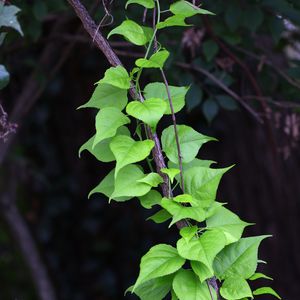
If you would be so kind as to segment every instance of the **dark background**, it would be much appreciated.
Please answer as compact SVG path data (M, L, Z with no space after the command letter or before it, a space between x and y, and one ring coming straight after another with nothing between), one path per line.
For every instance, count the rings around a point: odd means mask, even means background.
M108 204L106 199L99 194L88 200L87 194L113 166L100 163L86 151L78 159L78 149L94 132L94 110L75 110L91 96L94 82L98 81L109 66L104 56L93 44L81 27L72 10L65 1L11 1L22 9L19 20L24 32L24 38L10 30L5 44L1 46L1 63L5 64L11 75L11 82L0 94L0 99L12 121L19 125L17 132L6 144L0 141L0 197L7 195L11 202L16 204L29 229L56 291L58 300L89 300L122 299L125 289L132 284L137 276L140 257L156 242L173 243L179 235L174 227L169 230L165 224L157 225L145 220L151 213L141 208L136 199L129 202ZM193 88L187 98L187 108L178 115L178 123L185 123L205 134L218 138L219 142L206 145L200 152L199 157L217 161L220 167L237 164L224 178L219 189L218 200L225 203L243 219L257 224L246 230L246 235L261 234L272 234L273 238L264 241L260 249L259 258L269 263L258 268L275 279L271 284L284 299L297 300L299 292L298 282L300 267L299 217L300 213L299 128L299 62L286 50L298 41L298 28L292 33L277 20L278 13L296 24L300 22L299 1L230 1L214 1L206 6L217 13L216 17L192 19L198 30L172 29L161 35L160 40L172 54L166 73L172 85L193 83ZM8 207L1 199L0 240L0 299L37 299L32 278L12 225L7 216ZM219 85L208 80L203 74L175 66L178 61L207 70L248 103L265 122L261 125L253 116L224 92ZM128 69L133 67L135 57L144 49L115 43L114 47ZM98 23L104 15L100 1L83 1ZM115 27L124 17L123 4L116 1L112 9ZM141 21L144 11L132 8L126 15ZM145 72L144 83L159 79L158 75ZM159 129L171 124L166 118ZM280 72L284 73L294 84L289 83ZM111 27L100 29L106 34ZM219 101L220 96L226 96L224 101ZM252 78L260 89L255 88ZM114 42L123 40L114 37Z

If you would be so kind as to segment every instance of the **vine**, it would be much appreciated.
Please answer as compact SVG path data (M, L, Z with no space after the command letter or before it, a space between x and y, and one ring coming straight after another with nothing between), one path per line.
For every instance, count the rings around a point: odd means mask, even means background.
M259 261L257 255L260 243L269 236L266 235L242 238L244 228L252 224L243 221L220 202L216 201L217 188L222 177L231 167L218 169L211 167L212 161L202 160L196 157L200 148L206 143L216 139L204 135L183 124L177 124L175 114L183 108L188 87L170 86L163 68L169 56L169 51L158 44L157 35L161 30L175 26L188 26L185 19L197 15L212 15L214 14L186 1L176 1L162 12L170 15L163 19L159 0L128 0L125 6L140 5L153 12L154 27L147 27L132 20L127 19L109 33L108 38L114 35L120 35L136 46L145 46L145 56L135 61L135 67L128 73L112 52L107 56L114 67L109 68L97 85L91 99L80 108L95 108L99 110L95 120L96 133L80 148L79 154L86 149L101 162L116 162L115 166L89 194L102 193L112 201L123 202L137 197L144 209L161 208L148 219L158 223L170 222L169 227L175 224L179 229L180 236L175 247L167 244L154 245L141 259L139 275L135 283L128 290L144 300L154 298L162 299L171 294L172 299L188 300L192 299L211 300L223 298L230 300L247 299L266 294L270 294L280 299L279 295L270 287L262 287L252 291L248 281L271 278L256 271ZM163 82L150 82L143 89L140 85L140 79L145 68L160 72ZM165 115L171 115L172 125L164 129L159 140L156 130L157 125ZM133 139L127 126L133 120L137 121L139 141ZM149 172L145 172L146 166L137 164L145 160L148 162ZM101 48L107 42L100 39ZM133 99L128 103L128 91ZM162 150L168 159L166 166ZM142 133L140 123L145 125ZM179 187L181 192L174 193ZM162 186L162 195L158 189Z

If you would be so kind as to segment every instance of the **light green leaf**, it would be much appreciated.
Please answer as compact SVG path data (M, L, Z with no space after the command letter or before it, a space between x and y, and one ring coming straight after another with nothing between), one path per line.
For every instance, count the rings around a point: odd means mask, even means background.
M206 282L200 283L199 279L192 271L181 269L175 276L173 283L173 288L177 296L181 300L212 300L210 293L208 286ZM211 289L211 294L212 292L213 299L218 299L214 289Z
M265 295L267 294L272 295L279 299L281 299L281 297L270 287L263 287L259 288L254 291L253 290L253 295L257 296L260 295Z
M169 56L169 52L165 50L161 50L153 54L149 59L141 58L137 59L135 63L138 67L143 68L157 68L162 69L165 63Z
M255 273L254 275L249 278L249 280L253 281L259 279L265 279L272 280L274 279L262 273Z
M219 279L223 279L234 276L240 276L246 279L250 278L255 272L257 267L257 258L258 248L262 240L270 236L260 236L245 238L243 238L236 242L225 247L217 256L214 262L214 268L216 275Z
M10 78L10 75L6 69L4 65L0 65L0 90L4 88L9 82Z
M88 102L78 107L78 109L83 108L93 108L102 109L106 107L115 107L119 109L119 110L123 110L124 107L126 107L128 100L127 95L127 91L125 90L109 84L100 84L98 83L92 95L92 96Z
M187 243L188 242L195 236L198 231L198 227L196 226L187 226L189 227L185 227L181 229L180 230L180 234L184 239Z
M140 285L135 289L134 293L143 300L164 299L165 297L169 292L172 286L172 282L174 277L173 273L172 275L169 275L152 279L147 281L144 283ZM130 292L133 288L133 286L128 289Z
M115 177L117 177L119 171L127 165L144 160L150 154L151 150L154 146L154 142L152 140L136 141L131 138L130 136L120 135L113 138L110 144L110 148L115 157L117 162L116 167Z
M195 199L199 201L199 205L203 207L209 207L212 202L216 200L216 194L219 183L224 173L228 171L232 167L220 169L203 168L201 167L194 167L196 168L191 168L184 172L184 179L186 192L192 195Z
M162 29L168 27L183 26L181 27L191 26L188 24L186 24L185 20L185 16L179 15L174 15L169 17L163 21L158 23L156 26L157 29Z
M226 237L226 243L227 245L234 242L238 241L241 237L245 227L251 225L250 223L247 223L243 221L235 214L226 208L221 206L213 216L206 220L207 226L207 228L218 228L222 230Z
M182 194L180 195L179 195L173 198L172 200L178 203L187 203L192 205L190 206L197 206L197 202L195 201L191 195L187 194Z
M151 186L152 187L156 187L160 184L163 183L163 180L161 176L157 173L152 172L152 173L147 174L145 177L137 181L140 182L145 183Z
M19 23L16 16L20 10L19 8L13 5L4 5L0 11L0 29L3 25L5 27L9 27L14 29L20 33L23 37L23 33Z
M138 4L148 9L153 9L155 7L155 3L154 0L128 0L125 7L127 10L128 5L131 4Z
M163 116L167 108L167 104L164 100L156 98L151 98L144 101L145 102L133 101L131 102L127 105L126 110L127 114L128 114L142 121L147 124L155 130L156 126L159 121Z
M120 110L114 107L106 107L99 111L97 115L96 116L96 134L94 140L93 147L94 147L100 142L108 138L113 137L115 136L118 128L126 124L130 123L130 119L123 114Z
M162 168L160 171L165 174L167 174L172 184L173 184L174 179L176 175L180 174L180 170L176 168Z
M148 218L147 219L147 220L151 220L158 224L159 224L163 223L171 218L172 218L172 216L167 210L163 209L162 209L156 213Z
M169 103L167 91L165 86L164 83L158 82L154 82L156 83L151 83L146 86L144 90L144 95L146 99L155 98L163 99L167 103L167 107L168 107L165 113L167 114L171 114L171 111L169 107ZM184 107L185 101L185 96L188 90L188 87L181 87L169 86L170 93L175 113L179 111Z
M246 280L240 277L236 276L234 277L230 277L226 278L222 285L220 289L220 293L223 298L229 300L234 300L248 297L253 298L251 290Z
M214 259L219 252L224 248L225 244L225 236L221 231L217 230L209 230L202 234L199 238L195 238L187 242L184 238L179 239L177 243L177 248L179 255L189 260L199 262L205 265L210 272L210 277L214 276L213 263Z
M119 202L123 202L128 200L132 198L130 197L116 197L112 198L112 194L114 189L115 182L114 175L115 170L113 169L100 183L100 184L96 186L93 190L91 190L88 196L89 199L93 194L98 193L104 194L106 196L110 199L112 199Z
M218 209L224 205L224 203L220 203L220 202L215 201L211 203L211 205L207 208L205 208L206 215L206 219L207 219L213 216L218 210ZM224 231L223 233L225 234Z
M171 293L171 300L179 300L176 294L172 288Z
M151 187L149 184L139 182L137 181L147 176L143 172L138 166L134 165L127 165L119 171L118 175L115 180L115 188L111 197L112 199L122 197L137 197L142 196L146 194L150 191Z
M170 199L164 198L163 198L161 202L161 206L169 212L173 217L172 216L172 221L169 226L169 227L176 223L178 221L188 218L201 222L205 220L205 212L202 208L198 207L191 207L183 206Z
M90 152L93 155L100 161L105 162L110 162L115 160L115 157L110 148L109 145L113 138L110 138L103 140L99 143L93 148L93 146L95 135L94 136L90 138L87 142L82 145L79 150L79 158L81 155L82 151L86 150ZM130 131L125 127L123 126L119 128L118 129L116 134L119 135L125 135L130 136Z
M145 45L149 40L148 36L145 33L143 28L135 22L131 20L125 20L120 25L115 28L109 33L108 38L109 38L113 35L118 34L116 35L121 35L132 43L139 46Z
M101 79L98 83L106 84L111 85L115 87L117 87L121 89L128 90L130 87L130 79L129 75L127 71L124 67L120 66L115 66L117 67L112 67L107 70L106 71L103 79Z
M213 275L212 269L201 262L197 261L190 261L190 262L192 269L194 272L199 278L200 282L203 282L208 279L212 277Z
M182 162L187 163L193 160L197 155L199 150L203 144L207 142L216 140L216 139L201 134L196 131L190 127L185 125L177 125L178 138L181 150ZM175 135L174 126L172 125L163 130L161 141L162 141L162 147L167 156L169 160L177 164L178 162L178 154L176 144L176 139Z
M175 15L181 15L185 17L190 17L195 15L198 14L214 15L215 14L211 12L200 8L187 1L178 1L170 5L170 11Z
M169 245L164 244L160 244L153 247L142 257L140 265L140 272L137 280L134 286L133 291L139 286L149 280L167 275L174 273L179 269L180 269L185 262L185 259L179 256L176 249Z
M202 167L209 168L213 163L217 163L215 161L207 160L203 160L196 158L191 161L192 162L187 163L183 163L182 165L183 169L183 173L184 172L189 169L195 167ZM168 163L169 168L177 168L179 167L177 163L174 163L170 161Z
M151 209L154 205L159 205L161 202L162 197L160 193L159 192L155 190L151 190L150 192L143 196L139 197L140 202L143 207L147 209Z

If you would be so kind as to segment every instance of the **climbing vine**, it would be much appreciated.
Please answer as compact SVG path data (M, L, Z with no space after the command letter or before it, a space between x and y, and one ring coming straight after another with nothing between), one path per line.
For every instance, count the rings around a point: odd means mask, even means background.
M79 108L94 108L99 110L95 122L96 133L80 148L79 153L86 150L95 156L101 162L116 162L115 166L89 194L102 193L111 201L124 202L137 197L145 209L160 208L148 219L157 223L169 222L169 227L174 225L178 227L180 236L175 246L164 244L154 245L141 259L139 275L135 283L127 291L134 293L141 299L162 299L169 295L174 299L186 300L197 299L206 300L223 298L230 300L247 299L266 294L270 294L280 299L278 295L272 288L263 286L252 291L249 281L272 278L256 271L258 263L258 249L261 242L269 236L242 237L244 229L252 224L243 221L235 214L226 208L224 203L216 201L217 188L222 177L231 167L219 169L210 167L214 162L197 158L198 151L206 142L215 141L212 137L206 136L183 124L177 124L175 114L184 107L186 94L189 88L185 86L170 86L163 68L170 54L158 41L159 33L166 28L177 26L188 26L187 18L199 15L213 15L213 13L186 1L173 2L169 7L161 9L159 0L128 0L125 8L134 5L144 6L147 14L153 13L153 24L150 28L128 18L109 33L108 38L118 34L136 46L145 47L145 56L135 61L135 65L129 73L122 65L109 68L102 79L97 82L95 90L90 100ZM140 82L144 69L151 69L161 75L161 82L149 82L144 88ZM159 136L156 131L157 125L165 115L170 115L172 122ZM127 127L128 123L136 123L136 129L133 137ZM128 93L132 96L129 102ZM167 160L166 164L163 153Z

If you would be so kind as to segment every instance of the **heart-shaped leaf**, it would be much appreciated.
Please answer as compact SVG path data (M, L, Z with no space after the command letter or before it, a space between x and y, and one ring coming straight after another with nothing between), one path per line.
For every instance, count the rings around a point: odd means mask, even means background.
M130 78L128 73L124 67L120 66L115 66L117 67L112 67L108 69L105 73L104 78L99 81L98 84L107 84L121 89L128 90L130 87Z
M136 62L135 62L138 67L143 68L157 68L162 69L165 63L169 56L169 52L165 50L161 50L153 54L149 59L141 58L137 59Z
M233 300L245 298L253 298L252 296L252 292L246 280L240 277L236 276L234 277L229 277L225 279L220 290L220 293L223 298L229 300Z

